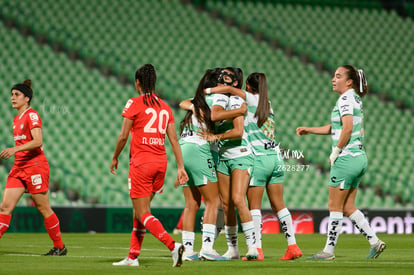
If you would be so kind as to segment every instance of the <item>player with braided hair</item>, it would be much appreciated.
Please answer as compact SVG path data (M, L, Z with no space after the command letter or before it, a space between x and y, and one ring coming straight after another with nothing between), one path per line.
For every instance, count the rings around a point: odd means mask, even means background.
M159 220L151 214L150 203L155 194L162 192L166 170L167 160L164 143L166 133L170 141L177 163L177 171L179 183L184 184L189 180L184 167L183 160L174 125L174 118L170 107L155 94L156 73L152 64L145 64L136 71L135 87L140 96L128 100L122 114L124 118L121 131L116 144L110 168L111 173L116 174L115 170L118 166L118 158L126 143L131 131L131 145L129 175L128 180L129 191L133 206L133 230L131 234L131 243L129 255L125 259L112 264L119 266L139 266L138 258L146 229L167 246L171 253L173 260L173 267L179 267L182 263L182 255L184 251L184 246L174 241L171 236L167 233Z
M363 138L364 134L363 125L363 112L362 97L366 95L368 89L365 75L362 70L358 70L353 66L349 65L345 65L338 68L337 69L332 79L333 90L339 94L337 102L332 111L331 118L331 124L319 127L298 127L296 130L298 136L310 134L327 135L331 135L332 139L332 152L329 157L329 163L331 164L329 188L329 202L328 204L330 215L328 226L327 240L324 249L320 252L309 257L313 260L331 260L335 259L334 250L342 227L343 217L344 213L348 217L368 240L371 247L367 258L373 259L378 257L386 248L386 244L378 238L370 226L363 213L355 207L355 200L359 184L367 169L367 159L363 145Z

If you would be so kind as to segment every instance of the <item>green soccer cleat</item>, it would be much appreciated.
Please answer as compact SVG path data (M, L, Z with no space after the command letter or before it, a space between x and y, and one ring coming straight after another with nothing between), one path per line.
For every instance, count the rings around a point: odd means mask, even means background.
M386 243L380 240L378 240L378 241L375 245L371 247L369 254L368 253L367 259L376 259L386 248Z
M184 253L182 257L183 261L199 261L200 259L197 252L194 252L190 254Z

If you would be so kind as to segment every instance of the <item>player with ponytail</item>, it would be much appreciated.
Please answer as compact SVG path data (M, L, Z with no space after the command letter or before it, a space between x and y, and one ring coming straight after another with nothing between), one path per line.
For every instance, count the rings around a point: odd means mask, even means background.
M30 193L37 209L43 217L46 229L53 243L53 248L43 256L63 256L67 254L67 249L62 241L60 227L58 218L50 206L48 189L49 185L49 164L43 151L42 122L38 113L29 106L33 96L32 83L29 78L22 83L14 85L11 90L11 99L12 107L17 110L17 115L13 121L13 134L15 142L15 146L10 148L4 149L0 154L1 159L7 159L12 156L15 156L14 164L8 176L2 202L0 206L0 239L9 226L12 212L19 200L26 191Z
M253 172L247 193L248 202L251 215L255 226L256 242L259 254L257 260L264 260L261 238L262 219L261 212L261 204L264 191L266 189L272 208L277 214L288 243L288 248L284 256L279 260L292 260L301 257L302 253L297 245L291 217L289 210L285 206L283 198L283 187L284 173L280 168L283 163L278 144L275 139L275 129L274 114L269 100L267 80L265 74L256 72L249 75L246 81L246 91L241 90L234 87L226 86L215 87L211 89L211 93L230 93L245 99L249 110L246 120L247 124L246 130L248 139L254 155L254 163ZM244 256L242 259L247 260Z
M310 259L315 260L333 260L335 257L334 250L342 227L343 219L343 215L348 217L367 239L370 244L370 250L367 258L373 259L378 257L386 247L386 244L378 238L370 226L363 213L355 207L355 200L359 184L367 169L367 158L363 144L364 131L363 126L363 120L364 116L362 99L368 91L367 82L364 74L362 70L358 70L353 66L349 65L345 65L337 68L332 80L333 90L339 94L337 102L332 111L331 118L331 124L319 127L298 127L296 130L298 136L310 134L327 135L331 135L332 139L332 152L329 157L329 161L331 166L329 188L329 201L328 205L330 214L326 244L322 251L311 256Z

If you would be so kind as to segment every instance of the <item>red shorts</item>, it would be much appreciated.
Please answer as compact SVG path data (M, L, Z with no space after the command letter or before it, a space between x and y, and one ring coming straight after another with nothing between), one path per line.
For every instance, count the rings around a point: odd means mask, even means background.
M155 163L146 163L135 165L137 164L130 164L129 170L128 183L131 198L137 198L146 197L152 195L152 193L162 193L162 190L167 166L167 162L159 162Z
M29 193L33 194L40 193L48 191L49 187L49 166L47 162L40 162L37 164L32 166L26 167L21 167L13 166L13 167L9 174L5 188L17 188L22 187L26 189Z

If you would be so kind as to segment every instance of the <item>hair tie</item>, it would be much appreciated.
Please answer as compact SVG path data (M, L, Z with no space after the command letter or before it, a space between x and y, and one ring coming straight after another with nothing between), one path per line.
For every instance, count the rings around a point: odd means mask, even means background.
M358 69L359 79L359 93L362 94L363 92L363 83L365 80L366 85L367 85L364 75L364 73L362 69Z

